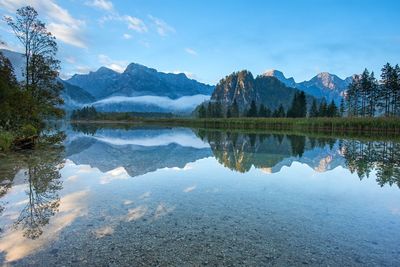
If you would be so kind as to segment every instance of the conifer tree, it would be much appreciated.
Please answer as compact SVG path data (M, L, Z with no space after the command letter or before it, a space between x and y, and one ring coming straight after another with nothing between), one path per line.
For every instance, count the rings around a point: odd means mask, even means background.
M231 118L232 117L231 108L232 107L228 107L227 110L226 116L227 118Z
M247 113L247 117L257 117L258 113L256 104L254 100L252 100L250 107L250 108Z
M207 106L207 110L206 115L207 113L206 117L208 118L212 118L213 116L213 110L211 102L208 102Z
M327 112L326 116L329 117L336 117L338 114L338 110L336 105L334 101L332 100L330 104L328 105Z
M312 104L312 105L309 112L309 116L312 117L318 117L319 113L318 115L318 109L317 102L314 98Z
M200 105L198 113L199 114L199 118L206 118L207 114L206 108L205 108L203 104L201 105Z
M318 116L321 117L327 117L328 113L328 106L325 99L323 99L320 104L318 112Z
M379 96L380 100L379 104L383 111L385 116L390 116L391 114L391 104L392 96L393 74L393 67L388 63L384 65L384 67L380 70L382 71L381 76L381 84L379 92Z
M339 110L339 114L342 118L344 116L346 107L345 108L345 103L344 98L341 98Z
M239 117L239 110L238 105L236 100L235 98L231 107L231 113L232 117Z

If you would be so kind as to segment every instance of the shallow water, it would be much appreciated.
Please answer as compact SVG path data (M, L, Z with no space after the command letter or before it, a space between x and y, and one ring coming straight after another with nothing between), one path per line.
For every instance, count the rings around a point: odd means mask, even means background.
M181 128L100 129L75 127L66 129L67 136L62 146L3 157L0 164L0 263L21 266L30 265L51 266L86 265L90 266L217 265L286 265L383 266L400 266L400 144L392 141L362 141L351 139L340 140L293 135L259 134L196 130Z

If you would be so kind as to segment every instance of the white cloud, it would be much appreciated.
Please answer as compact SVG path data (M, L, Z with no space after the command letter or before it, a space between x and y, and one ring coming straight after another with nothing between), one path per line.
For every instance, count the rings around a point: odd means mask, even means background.
M69 63L73 64L77 62L76 61L75 57L69 56L70 57L66 57L65 60Z
M117 72L123 72L128 64L128 62L126 61L121 60L119 61L113 60L109 57L103 54L100 54L98 57L99 63Z
M196 56L198 55L196 51L190 48L185 48L185 52L191 55Z
M64 80L66 80L72 77L73 75L78 74L86 74L90 72L90 71L94 71L94 68L92 68L87 66L79 65L74 65L73 68L68 70L68 72L61 72L60 74L60 78ZM72 62L71 64L73 64Z
M130 15L126 15L122 17L128 24L128 28L140 33L143 33L148 31L147 27L142 20L136 17L128 16Z
M51 33L58 39L68 44L82 48L86 48L86 45L83 39L82 35L82 29L85 25L85 21L77 19L71 16L69 12L55 3L54 0L30 0L29 5L35 8L38 12L39 16L43 16L47 19L48 23L48 28ZM17 9L27 5L26 0L0 0L0 7L1 7L14 14Z
M129 39L133 38L132 37L132 35L125 33L124 35L123 33L123 38L128 40Z
M121 15L115 12L115 13L111 15L103 16L99 21L100 25L102 25L106 22L111 21L119 21L124 22L127 24L128 28L129 29L133 30L139 33L143 33L148 32L148 29L145 23L140 19L139 18L128 15Z
M184 111L193 110L196 106L205 101L210 99L210 95L206 95L198 94L200 95L184 96L177 99L171 99L167 97L146 95L144 96L131 97L121 96L115 96L100 100L91 104L97 107L101 107L114 104L139 104L152 105L157 106L164 109L178 111Z
M58 39L68 44L78 47L82 48L86 48L87 47L85 43L79 34L79 29L75 27L69 26L65 24L49 23L48 26L48 30Z
M79 66L79 65L75 67L75 73L80 74L84 74L88 73L93 70L93 69L87 66Z
M60 73L59 77L63 80L67 80L72 77L72 74L62 73Z
M162 36L167 36L169 32L170 33L174 33L175 31L175 29L171 26L169 25L164 21L158 18L154 17L151 15L149 15L150 20L153 22L156 28L159 35Z
M113 9L113 3L111 1L103 0L94 0L90 1L87 1L85 4L89 6L96 7L96 8L108 11L112 11Z
M207 143L198 138L192 133L184 132L164 132L153 136L137 136L139 137L132 136L127 138L104 136L106 135L97 134L91 137L101 142L118 146L133 145L137 145L145 147L163 146L167 146L171 144L177 144L181 146L187 147L191 147L199 149L205 148L209 148L211 146ZM129 98L132 100L136 98L135 102L140 97L111 97L92 103L95 105L99 105L99 103L105 104L108 103L108 104L119 103L119 101L130 101ZM147 98L145 101L161 99L166 97L155 97L150 100L151 96L143 96L141 101ZM186 97L186 100L192 97Z

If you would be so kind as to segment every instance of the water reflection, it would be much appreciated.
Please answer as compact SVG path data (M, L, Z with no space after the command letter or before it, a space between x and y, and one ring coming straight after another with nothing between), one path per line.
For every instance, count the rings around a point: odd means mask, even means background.
M344 158L346 159L346 165L351 172L356 172L361 180L366 177L369 177L372 170L376 170L377 182L381 187L388 183L391 187L394 183L400 188L400 143L389 141L381 141L377 142L367 141L364 142L355 140L347 140L342 142Z
M221 164L228 168L241 172L248 172L252 166L262 169L271 169L275 172L279 171L282 165L288 165L287 160L291 161L295 160L305 163L313 164L310 160L318 163L321 157L325 157L330 154L339 154L335 145L337 140L328 138L309 138L304 136L296 135L264 134L250 134L234 132L212 131L198 130L197 134L203 140L207 141L210 145L214 155ZM315 169L317 166L310 166Z
M360 178L368 177L371 172L375 170L378 184L382 186L386 184L390 185L397 184L400 188L400 143L391 140L381 141L339 140L331 138L321 137L309 137L300 135L256 134L250 134L233 132L198 130L197 134L202 140L206 141L210 144L213 154L222 165L230 169L244 173L249 171L252 166L270 172L279 172L282 166L289 166L294 161L307 164L315 170L320 172L332 169L338 166L342 166L348 168L352 173L356 172Z
M17 186L22 184L26 185L26 198L20 203L24 205L14 223L14 227L22 230L24 238L35 239L42 235L44 226L48 224L50 219L58 210L60 199L58 193L62 188L62 184L60 170L63 166L64 161L63 146L55 144L50 144L33 151L27 151L10 155L2 161L0 165L1 183L1 196L5 195L12 186ZM0 206L0 212L4 211L6 207Z
M105 129L99 128L94 125L87 126L81 125L79 126L74 126L66 141L66 150L67 158L80 165L85 164L95 167L105 173L108 173L111 179L114 172L125 172L131 177L133 177L155 171L162 168L184 168L187 163L196 161L197 159L213 156L208 144L198 139L190 129L176 128L178 129L157 128L115 129Z
M61 175L59 172L63 165L63 160L59 148L55 151L46 151L45 155L38 156L36 155L29 156L26 162L26 170L24 171L28 184L28 189L26 192L28 196L28 202L21 212L15 224L16 227L22 227L25 236L32 239L35 239L43 233L43 227L49 223L49 220L58 210L60 199L58 191L62 189Z
M308 165L316 171L323 172L341 166L347 168L352 172L357 173L360 178L369 177L369 173L375 170L377 174L377 183L382 186L386 184L400 186L400 143L391 140L379 141L348 139L338 139L326 137L318 137L290 134L264 133L246 133L231 131L217 131L198 129L193 131L200 139L209 145L211 151L204 145L194 140L192 131L188 129L142 128L131 128L127 126L118 130L119 125L115 125L105 129L101 125L91 124L76 124L71 127L75 133L85 134L71 141L67 147L69 158L79 164L88 164L98 168L104 172L110 171L122 166L131 177L147 173L165 167L176 167L183 168L187 163L213 155L224 167L243 173L248 172L253 166L266 172L279 172L283 166L289 166L294 162L300 162Z
M68 128L64 146L51 146L31 152L0 159L0 225L4 228L0 236L0 263L61 266L77 264L86 260L90 266L104 265L112 261L119 266L134 262L138 265L201 265L205 259L211 264L224 262L228 265L246 261L249 265L296 265L299 261L317 265L357 265L361 258L365 263L378 262L388 265L397 263L399 218L398 188L394 187L381 188L375 184L375 178L380 185L399 185L399 144L394 141L376 141L305 136L292 134L226 132L172 128L135 128L119 129L88 126L83 128ZM372 177L358 182L357 175L361 178ZM231 234L225 229L236 229Z

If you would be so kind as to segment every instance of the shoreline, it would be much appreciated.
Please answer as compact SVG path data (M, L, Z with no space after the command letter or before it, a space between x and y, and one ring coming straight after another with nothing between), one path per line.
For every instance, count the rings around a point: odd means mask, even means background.
M373 137L396 137L400 136L400 118L296 118L221 118L206 119L188 118L133 118L129 120L71 120L70 123L75 124L86 124L121 125L130 126L134 127L138 126L154 126L187 127L212 130L223 130L255 132L271 131L279 133L289 132L304 134L311 134L329 136L350 136Z

